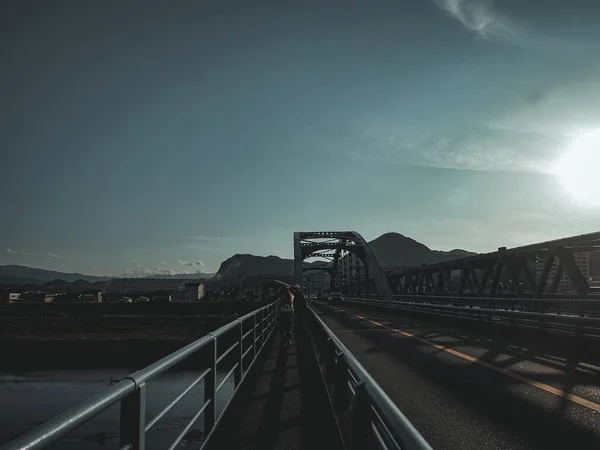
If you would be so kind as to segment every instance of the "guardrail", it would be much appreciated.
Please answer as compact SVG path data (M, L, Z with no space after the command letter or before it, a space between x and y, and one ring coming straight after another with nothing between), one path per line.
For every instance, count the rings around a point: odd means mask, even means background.
M219 419L216 415L216 394L230 377L234 376L234 390L223 410L226 410L246 375L275 328L275 302L245 315L195 341L149 366L131 374L107 390L87 400L25 434L2 446L0 450L29 450L45 448L58 439L87 422L110 407L120 402L120 450L144 450L146 434L188 393L200 382L204 380L204 403L184 427L168 449L174 450L200 417L204 413L204 441L201 449L209 438ZM146 384L176 365L194 355L201 355L200 374L189 386L180 393L160 412L150 420L146 420ZM221 363L235 361L217 386L217 369ZM227 344L226 348L220 349L219 339Z
M321 363L325 365L325 375L329 385L333 387L333 404L337 411L351 410L353 424L352 429L351 448L356 450L368 448L407 450L431 450L430 446L410 422L352 354L311 308L307 305L305 318L312 341Z
M397 299L390 301L352 297L345 297L344 302L429 314L433 315L488 322L500 325L505 325L514 327L542 329L553 332L600 337L600 317L589 317L571 314L545 313L534 312L512 309L510 302L506 303L506 309L497 308L493 309L479 306L457 306L445 304L441 304L434 298L430 304L423 301L404 301ZM503 299L510 301L514 299Z

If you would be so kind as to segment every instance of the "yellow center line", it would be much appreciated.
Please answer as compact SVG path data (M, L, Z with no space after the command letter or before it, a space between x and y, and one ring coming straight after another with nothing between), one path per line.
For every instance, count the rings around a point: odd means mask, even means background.
M588 400L573 394L567 393L562 390L516 373L504 368L499 367L477 358L422 338L401 330L392 328L375 321L369 319L365 319L364 317L339 308L334 309L367 321L376 326L383 327L403 336L413 338L423 343L427 344L445 352L494 371L510 377L519 381L530 385L561 398L568 400L597 412L600 412L600 404Z

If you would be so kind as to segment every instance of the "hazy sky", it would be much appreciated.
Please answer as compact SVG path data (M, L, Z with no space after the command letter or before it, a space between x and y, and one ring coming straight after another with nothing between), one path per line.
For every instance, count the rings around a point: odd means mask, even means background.
M294 230L356 230L368 239L395 230L437 249L487 251L600 229L600 155L600 138L586 139L588 161L556 176L558 161L600 124L600 2L543 0L482 0L154 1L50 1L6 0L0 3L0 121L1 175L0 262L103 275L214 270L234 252L291 257Z

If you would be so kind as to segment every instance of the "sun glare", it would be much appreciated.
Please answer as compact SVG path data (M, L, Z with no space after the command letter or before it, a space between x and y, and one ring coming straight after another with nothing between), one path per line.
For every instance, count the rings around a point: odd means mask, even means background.
M600 207L600 130L593 130L584 132L575 137L571 144L559 160L554 169L554 173L559 176L562 182L563 188L573 201L579 203L589 206L596 206Z

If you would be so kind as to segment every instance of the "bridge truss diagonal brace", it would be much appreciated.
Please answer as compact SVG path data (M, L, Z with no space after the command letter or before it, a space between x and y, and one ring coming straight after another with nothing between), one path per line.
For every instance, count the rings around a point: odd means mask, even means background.
M359 233L352 231L334 231L330 232L294 232L294 256L295 278L297 284L302 284L303 262L304 259L316 255L318 251L325 249L330 249L338 254L342 250L353 253L361 259L365 266L368 276L373 282L380 298L388 301L392 301L392 293L385 275L374 253L366 241Z

